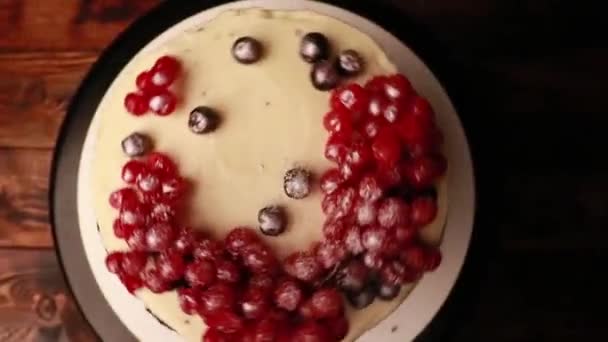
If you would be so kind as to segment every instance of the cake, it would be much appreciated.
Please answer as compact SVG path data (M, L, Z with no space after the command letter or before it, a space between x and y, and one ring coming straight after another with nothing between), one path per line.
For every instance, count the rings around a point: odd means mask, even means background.
M441 154L441 134L434 123L432 109L369 36L339 20L312 12L247 9L225 11L204 26L185 32L153 50L136 56L119 75L97 111L100 118L93 163L94 205L102 242L108 252L107 267L158 319L189 341L247 340L252 334L277 333L286 341L352 341L379 322L401 304L425 272L434 270L442 260L439 248L447 211L445 161ZM219 298L233 298L230 309L210 307ZM294 327L286 332L275 331L278 326Z

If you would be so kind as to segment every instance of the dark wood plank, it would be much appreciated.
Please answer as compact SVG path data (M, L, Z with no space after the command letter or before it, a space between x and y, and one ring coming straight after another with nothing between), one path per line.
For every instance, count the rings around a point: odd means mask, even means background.
M159 0L140 0L136 1L124 0L3 0L0 5L0 50L23 51L31 51L50 50L54 51L71 50L99 50L107 46L110 41L130 23L144 12L160 2Z
M0 340L4 342L39 341L58 341L67 336L73 341L95 341L94 334L75 308L71 298L67 291L54 254L51 250L22 250L0 249L0 323Z
M75 52L27 52L25 53L4 53L0 55L0 146L50 148L54 146L57 133L64 116L66 107L85 73L97 57L97 53Z
M4 149L0 149L0 246L47 247L52 246L52 238L50 232L48 218L48 177L52 150Z

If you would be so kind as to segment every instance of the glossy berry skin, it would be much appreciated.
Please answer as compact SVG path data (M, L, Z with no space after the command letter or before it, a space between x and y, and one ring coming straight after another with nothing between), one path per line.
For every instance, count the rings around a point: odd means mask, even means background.
M359 85L355 83L352 83L348 85L337 89L332 93L331 102L332 109L345 109L352 113L361 113L368 110L369 102L369 97L366 91Z
M287 224L287 216L283 207L275 205L273 205L261 209L258 213L258 219L259 229L264 235L271 236L278 236L284 232Z
M383 190L377 178L372 174L368 174L361 179L359 183L358 189L358 194L361 199L367 202L375 202L381 198L383 194Z
M267 314L271 307L269 296L262 290L258 288L253 287L246 290L241 299L240 304L240 311L246 319L259 319Z
M326 130L330 133L339 133L348 136L352 133L353 126L352 118L352 114L344 108L336 108L326 113L323 119L323 124Z
M325 223L322 229L325 239L332 241L342 241L348 228L348 226L341 220L329 220L325 222Z
M139 275L140 273L145 267L148 260L148 256L146 252L130 251L125 253L122 259L122 269L124 273L128 275L135 276Z
M113 231L115 236L120 239L124 239L128 238L131 234L133 230L126 228L121 222L118 218L113 221Z
M286 273L295 278L307 283L311 283L319 279L323 272L323 268L317 261L315 256L310 253L304 252L295 252L286 258L283 264Z
M362 236L362 243L366 250L373 252L380 252L383 248L385 244L388 239L388 235L386 229L378 226L370 226L363 231Z
M415 198L410 205L410 212L411 224L417 227L422 227L432 222L435 218L437 214L437 204L435 199L429 196Z
M199 235L191 228L187 227L183 227L178 230L176 239L174 240L172 248L176 251L182 253L180 254L186 255L191 254L197 244L199 240Z
M320 185L321 191L325 194L330 194L336 191L341 185L344 181L339 170L334 168L328 170L321 176L320 181Z
M203 342L232 342L232 338L231 336L218 331L219 330L213 329L207 329L207 330L203 336L202 341Z
M263 47L261 43L256 38L246 36L238 38L234 43L232 47L232 54L235 60L242 64L251 64L256 62L262 57L263 53Z
M176 234L175 229L170 225L166 223L158 223L151 226L146 233L146 243L148 250L153 251L160 252L165 250L169 248L174 241Z
M143 287L143 283L139 276L132 276L124 274L119 274L119 278L121 282L125 287L128 291L129 293L134 294L135 291Z
M220 311L204 316L204 322L211 328L223 333L229 334L233 334L239 332L244 328L244 324L243 319L236 314L228 310L218 310Z
M112 273L117 274L123 272L122 267L123 253L121 252L115 252L108 254L105 260L106 268Z
M185 278L188 283L193 286L199 286L204 287L209 285L213 283L216 279L216 273L217 273L215 265L211 262L206 260L201 260L194 263L188 265L185 272Z
M194 246L193 253L195 260L206 260L215 261L224 258L225 254L225 249L223 243L219 241L208 239L202 239Z
M404 201L399 198L391 197L393 198L388 198L382 201L378 209L378 224L385 228L389 228L402 225L407 225L410 220L410 208L408 204Z
M351 225L345 232L343 240L344 245L347 251L354 255L358 255L364 252L365 248L363 247L362 238L362 232L360 227L356 225Z
M218 282L202 292L198 300L198 310L200 314L204 316L212 314L221 310L231 310L236 307L238 294L234 286L222 282Z
M280 308L289 311L295 311L299 306L303 299L304 294L301 288L297 282L293 280L289 279L284 279L278 283L273 295L275 305Z
M146 234L146 230L140 227L136 227L131 230L131 233L128 237L126 241L127 244L132 251L147 251Z
M336 276L337 286L342 290L348 292L358 292L362 291L369 281L370 273L369 269L360 261L356 259L353 259L341 268L338 272Z
M340 315L340 316L329 319L322 320L322 324L326 327L328 332L331 336L331 341L342 341L348 334L350 326L348 320L344 315Z
M159 87L155 84L152 82L152 78L153 72L149 71L142 71L136 78L136 85L139 90L143 92L148 94L159 91Z
M354 50L350 50L341 51L337 58L337 64L338 70L341 75L348 76L354 76L358 74L363 70L364 66L363 59L359 53Z
M149 108L148 105L148 101L149 101L148 97L141 93L134 92L127 94L124 100L124 106L128 112L135 116L140 116L146 114Z
M168 282L172 282L178 280L184 276L185 268L185 263L182 255L174 251L168 250L161 253L158 257L157 264L162 278Z
M399 285L387 284L380 284L378 287L378 298L385 301L390 301L396 298L399 294L401 290L401 286Z
M238 256L242 254L243 248L247 245L258 243L260 239L254 229L247 227L237 227L229 232L225 239L225 245L228 252L234 256Z
M365 308L371 304L375 300L376 296L376 290L371 286L367 286L363 291L356 293L347 293L346 297L349 302L354 309L360 310Z
M124 165L121 173L121 177L124 182L128 184L134 184L139 176L145 169L145 165L141 161L135 160L130 160Z
M147 156L146 161L146 165L148 169L153 171L157 174L161 176L177 176L177 166L173 160L167 155L163 153L159 152L152 152Z
M322 267L326 269L331 269L347 257L347 253L342 244L341 241L329 241L325 240L327 241L320 242L315 246L314 250L317 260Z
M432 186L437 179L445 174L446 168L447 168L445 159L440 156L425 156L411 160L404 166L404 174L409 184L418 189L421 189Z
M189 288L181 287L177 289L178 299L179 305L183 312L189 315L195 314L199 309L199 299L201 295L200 291L196 288Z
M216 261L217 275L217 279L229 283L235 283L239 282L242 271L236 263L230 260L226 259L221 259Z
M179 74L181 70L181 64L179 60L172 56L166 55L160 57L156 62L152 69L154 71L161 71L169 75L170 79L175 79Z
M387 78L384 84L384 92L387 97L396 100L405 101L408 97L412 96L413 90L410 82L405 76L400 74L396 74L391 76Z
M341 164L345 161L348 150L348 145L349 143L347 137L341 134L332 134L328 139L325 148L324 154L326 159L336 163Z
M326 327L314 321L310 320L302 323L297 327L295 331L291 337L291 342L326 342L330 341L330 335Z
M312 295L310 299L309 299L311 303L314 317L319 319L336 317L342 313L343 309L343 301L341 296L339 292L334 288L326 288L315 291Z
M262 289L266 293L270 294L274 290L275 282L272 276L268 274L253 274L248 280L248 286L251 288L255 287Z
M166 90L158 93L150 97L148 103L149 109L157 115L162 116L166 116L174 112L177 105L177 97L171 92Z
M391 166L396 164L399 160L401 156L402 147L398 137L395 132L391 129L384 129L377 135L372 144L372 149L375 159L380 163L386 166Z
M380 252L367 252L363 255L362 259L365 265L365 266L372 270L380 270L384 264L384 259L381 254Z
M340 77L337 69L334 63L330 62L332 61L322 60L317 62L312 66L310 74L310 79L312 84L317 90L322 91L327 91L332 89L336 87L340 81Z
M138 196L134 189L130 188L124 188L119 190L115 191L110 194L109 202L111 207L115 209L120 209L124 207L131 207L140 201Z
M317 32L310 32L302 37L300 44L299 54L306 62L310 63L314 63L328 58L330 51L330 45L328 40L326 36L321 33Z
M159 270L155 262L151 267L149 263L143 271L142 270L141 276L144 286L154 293L162 293L170 289L170 284L164 279Z
M243 265L252 272L257 273L261 273L274 274L278 269L278 262L270 249L266 246L260 243L247 245L243 250L242 257Z

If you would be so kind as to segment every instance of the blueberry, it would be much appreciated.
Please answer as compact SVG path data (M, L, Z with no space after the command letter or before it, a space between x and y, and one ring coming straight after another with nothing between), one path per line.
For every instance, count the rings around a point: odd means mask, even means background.
M318 32L310 32L305 35L302 39L300 45L300 49L299 53L304 60L309 63L313 63L317 62L321 60L325 60L329 57L330 51L330 45L328 39L322 34Z
M378 288L378 297L382 300L389 301L397 297L399 294L401 290L401 286L397 285L389 284L384 283L386 284L380 284Z
M301 199L307 197L311 190L311 177L310 172L302 168L295 168L286 172L284 179L284 191L287 196L294 199Z
M372 286L367 286L363 291L359 292L352 292L345 294L349 302L355 309L359 310L365 308L371 304L375 299L376 295L375 290Z
M337 66L339 73L345 76L354 76L360 73L363 69L364 63L362 58L359 53L353 50L345 50L338 55L337 60Z
M275 236L279 235L284 232L286 225L286 217L285 212L283 208L279 206L269 206L260 210L258 214L258 218L259 228L262 233L269 236Z
M135 157L142 156L152 148L151 139L147 135L136 132L134 132L122 140L121 144L123 152L130 157Z
M235 59L239 62L243 64L251 64L258 61L262 56L263 51L262 44L257 40L251 37L241 37L234 42L232 49L232 54Z
M188 124L191 131L196 134L203 134L211 132L215 130L219 124L220 118L219 116L212 108L204 106L200 106L192 110L189 117Z
M316 63L313 65L310 76L312 84L316 89L324 91L330 90L336 87L340 81L340 77L337 69L334 63L325 60Z

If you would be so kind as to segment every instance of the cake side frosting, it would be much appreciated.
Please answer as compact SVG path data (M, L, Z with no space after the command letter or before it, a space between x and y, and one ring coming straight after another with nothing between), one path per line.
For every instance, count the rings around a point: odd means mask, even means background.
M203 27L189 31L151 52L137 55L115 81L96 114L101 116L94 165L94 201L103 242L109 251L127 249L126 243L113 236L112 224L117 212L108 205L108 195L121 186L120 169L127 160L120 148L120 141L134 131L141 132L153 137L155 149L169 154L176 160L183 175L193 181L194 189L190 200L187 220L195 227L203 229L221 239L231 228L242 225L255 226L258 210L270 203L279 203L286 208L290 219L287 231L279 237L265 238L281 258L293 251L307 248L310 243L321 238L324 216L320 209L321 193L317 189L307 198L297 201L286 198L283 193L282 178L286 170L298 165L304 166L317 175L332 166L322 155L327 134L322 125L322 117L327 111L328 93L316 90L310 85L309 65L300 60L297 54L301 34L312 31L324 32L336 50L356 48L365 60L365 72L354 80L362 83L374 75L395 73L396 69L376 43L363 33L335 19L310 12L269 11L252 9L225 12ZM178 85L179 102L176 112L168 117L149 116L138 118L128 115L123 107L123 95L132 90L137 73L153 64L158 57L166 54L178 56L187 72ZM157 294L142 289L136 293L151 311L188 340L199 341L205 326L199 317L187 315L180 311L175 291ZM348 311L351 328L347 341L353 340L394 310L408 294L404 290L398 299L388 302L377 301L363 311ZM188 129L188 115L192 109L202 105L214 106L222 115L221 129L211 135L194 135ZM235 39L245 35L254 36L267 46L264 58L257 64L245 66L234 62L230 50ZM429 243L439 243L447 210L446 188L444 179L437 185L439 212L434 222L425 228L423 235Z

